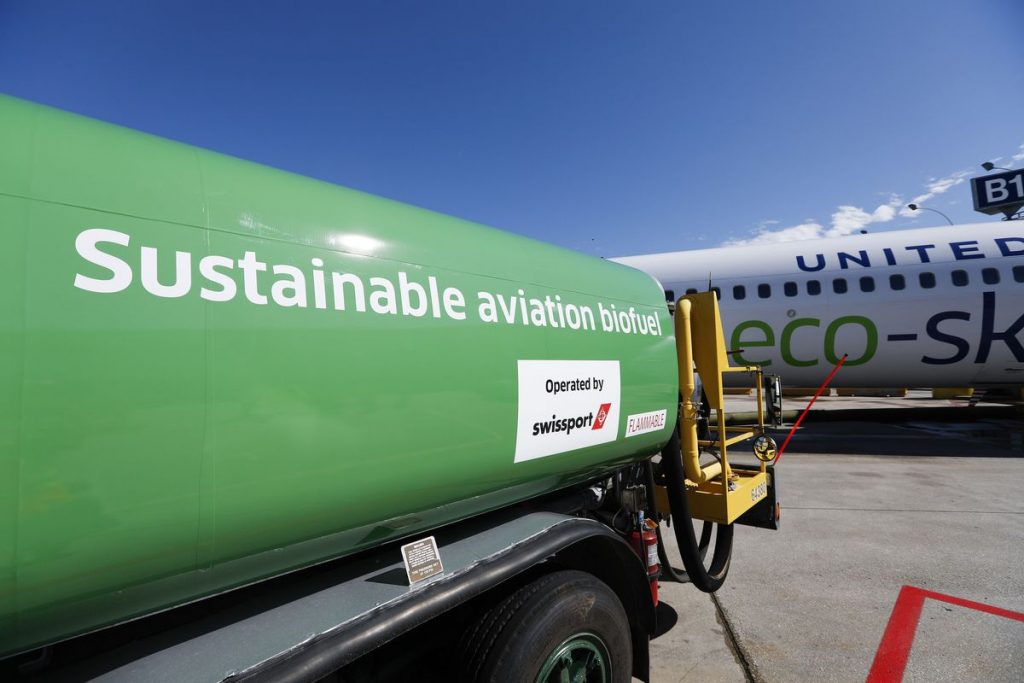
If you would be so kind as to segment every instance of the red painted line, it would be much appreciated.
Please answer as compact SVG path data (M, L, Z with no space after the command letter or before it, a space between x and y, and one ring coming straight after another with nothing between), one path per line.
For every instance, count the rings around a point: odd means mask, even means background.
M902 680L925 598L920 590L910 586L903 586L900 591L865 683L889 683Z
M1014 611L1001 608L956 597L917 588L913 589L919 591L926 598L951 604L1009 619L1024 622L1024 613Z
M793 435L805 417L813 404L826 388L838 370L846 360L849 354L844 354L824 381L796 421L778 452L772 463L773 465L778 462L791 439Z
M925 599L931 599L1018 621L1024 622L1024 613L1009 610L926 590L911 586L903 586L898 596L867 678L865 683L888 683L902 681Z

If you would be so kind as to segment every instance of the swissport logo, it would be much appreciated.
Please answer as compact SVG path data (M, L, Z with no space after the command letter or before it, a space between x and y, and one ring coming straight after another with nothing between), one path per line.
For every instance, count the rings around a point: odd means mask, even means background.
M618 361L544 360L519 360L518 365L518 409L515 456L514 461L519 462L568 452L617 440L619 433L620 377Z
M535 422L532 428L532 436L553 433L562 433L568 436L575 430L590 427L591 431L602 429L611 409L611 402L600 405L596 417L594 412L561 419L556 415L552 415L550 420Z

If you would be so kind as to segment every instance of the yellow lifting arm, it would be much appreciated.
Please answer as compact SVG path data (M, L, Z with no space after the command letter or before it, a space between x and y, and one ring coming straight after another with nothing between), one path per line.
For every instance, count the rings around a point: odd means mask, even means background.
M687 295L676 302L675 323L680 391L682 395L679 420L681 455L686 482L687 495L694 518L729 525L765 496L767 477L765 460L759 452L759 465L755 467L730 467L727 448L740 441L765 435L764 414L762 407L762 372L759 366L729 367L716 294L712 292ZM727 372L744 372L753 375L758 396L757 424L743 427L726 427L723 380L722 375ZM708 403L717 414L716 439L703 441L698 439L699 397L695 397L698 375ZM717 447L716 462L700 466L701 446Z
M693 345L691 319L692 305L690 300L683 298L677 302L675 313L675 323L680 391L682 395L681 418L679 424L681 432L682 457L686 479L701 485L721 474L722 468L719 462L714 463L705 470L700 466L697 427L698 405L694 403L693 398L696 391L696 379L694 371Z

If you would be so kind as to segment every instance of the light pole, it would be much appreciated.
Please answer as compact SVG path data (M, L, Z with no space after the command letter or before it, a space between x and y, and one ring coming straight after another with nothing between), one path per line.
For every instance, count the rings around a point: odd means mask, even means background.
M954 225L953 221L944 213L935 209L932 209L928 207L922 207L915 203L911 203L906 206L913 211L924 210L928 210L937 213L947 220L950 225Z
M1012 171L1012 169L1001 167L995 166L992 162L986 161L981 164L981 167L986 171L991 171L995 169L1006 171Z

